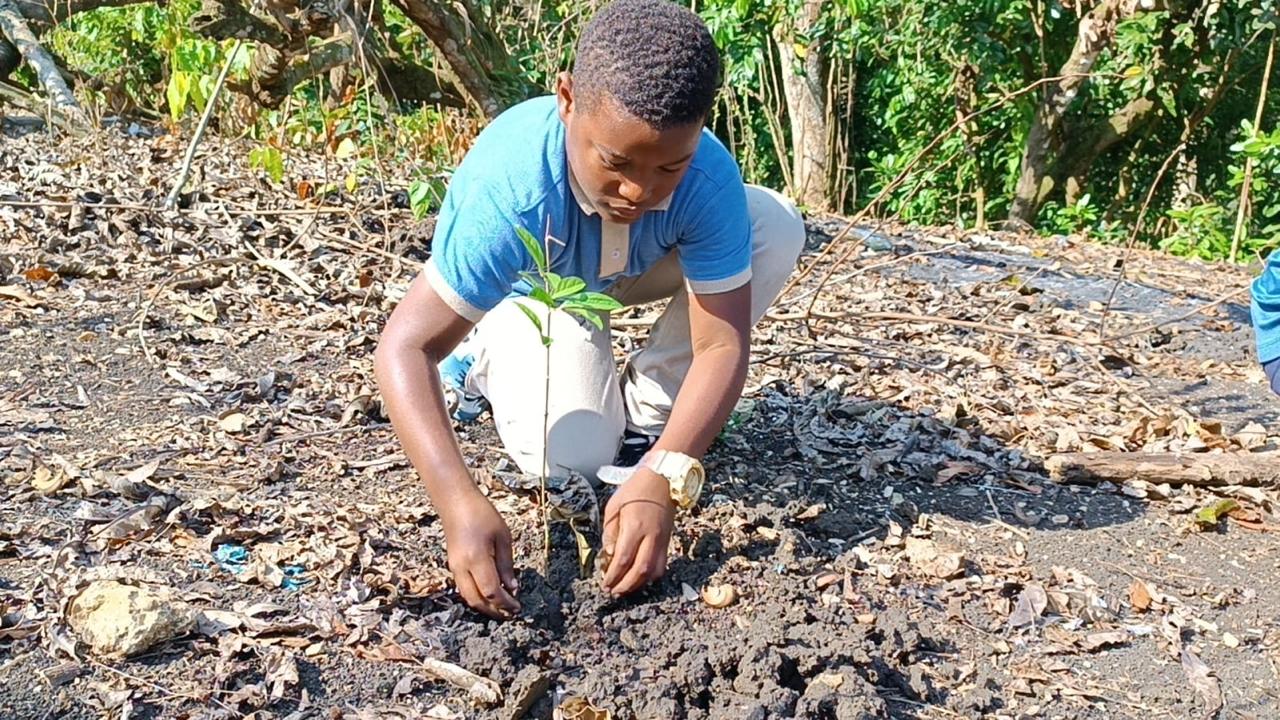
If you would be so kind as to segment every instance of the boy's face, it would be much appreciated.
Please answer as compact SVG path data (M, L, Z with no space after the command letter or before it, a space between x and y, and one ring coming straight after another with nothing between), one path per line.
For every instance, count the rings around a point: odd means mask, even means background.
M611 99L605 98L589 109L574 102L571 76L565 73L560 76L557 89L560 116L566 128L566 150L570 167L581 189L606 221L625 224L634 223L646 212L672 194L685 173L700 140L702 128L700 123L659 131L628 113Z

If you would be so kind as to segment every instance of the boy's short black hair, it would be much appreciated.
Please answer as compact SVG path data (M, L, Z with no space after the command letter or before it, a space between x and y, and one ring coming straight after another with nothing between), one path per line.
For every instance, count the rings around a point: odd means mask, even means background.
M668 0L615 0L603 8L589 21L578 40L573 70L574 100L591 107L607 95L632 115L658 130L704 121L711 110L720 81L720 58L708 28L695 13Z

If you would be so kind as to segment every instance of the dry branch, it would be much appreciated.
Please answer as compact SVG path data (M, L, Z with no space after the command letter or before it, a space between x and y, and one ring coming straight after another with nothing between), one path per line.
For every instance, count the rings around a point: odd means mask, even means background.
M41 45L30 29L20 9L10 0L0 0L0 35L8 40L34 70L53 107L69 116L76 121L87 125L87 119L81 111L71 92L52 58Z
M1280 452L1213 454L1190 454L1123 452L1099 452L1095 453L1071 453L1052 456L1045 461L1045 468L1054 482L1074 484L1094 484L1104 481L1119 483L1129 480L1142 480L1155 484L1215 486L1232 485L1280 487Z

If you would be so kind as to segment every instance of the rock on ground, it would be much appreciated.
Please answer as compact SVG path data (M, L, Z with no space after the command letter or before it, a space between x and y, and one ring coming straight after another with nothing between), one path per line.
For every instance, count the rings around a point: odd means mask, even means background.
M68 610L68 621L80 639L87 643L95 654L111 658L129 657L191 631L195 622L195 612L190 606L142 587L101 580L92 583L73 600Z

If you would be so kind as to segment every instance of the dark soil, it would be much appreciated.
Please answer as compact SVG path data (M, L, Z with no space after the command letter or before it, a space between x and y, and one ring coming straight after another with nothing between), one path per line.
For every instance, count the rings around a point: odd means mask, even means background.
M1053 452L1087 449L1244 451L1234 433L1256 421L1269 445L1277 407L1254 366L1242 300L1177 319L1247 280L1243 272L1136 253L1108 320L1113 333L1171 321L1102 350L1050 338L1095 333L1121 251L1073 241L894 228L882 231L890 249L860 253L818 292L817 312L854 311L849 317L761 325L747 395L752 401L707 458L711 484L699 507L679 520L667 575L645 591L619 600L602 593L596 573L580 578L574 537L556 525L550 566L543 569L540 515L526 498L491 490L516 539L524 613L512 622L489 621L464 608L448 584L439 525L376 403L370 361L378 330L425 255L423 226L380 204L377 187L347 199L357 217L261 216L211 207L292 207L298 201L240 168L241 147L209 150L208 187L188 215L88 208L79 225L60 208L0 208L0 285L23 289L35 306L0 297L0 493L0 718L285 718L516 717L544 718L575 696L615 718L1204 718L1207 702L1188 682L1176 653L1186 647L1212 668L1226 701L1220 717L1280 718L1280 569L1275 560L1275 488L1238 495L1272 531L1255 532L1227 520L1214 532L1190 531L1189 513L1219 496L1199 488L1065 487L1048 482L1039 463ZM260 626L179 639L142 657L109 665L78 652L79 676L55 687L40 673L69 658L57 641L62 599L87 571L138 575L175 589L196 607L259 617ZM116 160L82 164L75 148L30 135L0 147L0 198L78 197L87 188L140 204L170 175L181 150L168 139L107 138ZM160 460L152 482L181 500L180 509L142 535L103 547L94 541L105 522L137 504L97 483L42 496L31 488L35 468L73 465L88 482L123 473ZM299 591L239 580L213 563L209 550L225 534L251 548L298 543L314 583ZM497 682L505 703L479 708L459 689L432 679L413 658L446 660ZM890 312L959 318L1044 334L1032 339L929 322L861 323L859 313ZM486 417L459 435L478 477L503 460ZM1037 586L1072 600L1019 626L1010 620L1020 595ZM293 265L317 293L242 258L244 241ZM916 543L960 556L954 572L939 572L906 549ZM696 596L716 583L734 586L738 601L718 610ZM809 264L844 221L813 220ZM1140 579L1161 597L1150 609L1135 607L1130 588ZM62 268L56 285L24 278L32 267ZM271 680L283 656L296 662L297 679ZM1091 649L1087 636L1116 630L1125 640ZM246 415L246 429L229 432L218 421L232 411ZM794 292L817 290L825 264ZM619 344L644 341L639 327ZM252 604L279 604L254 616Z

